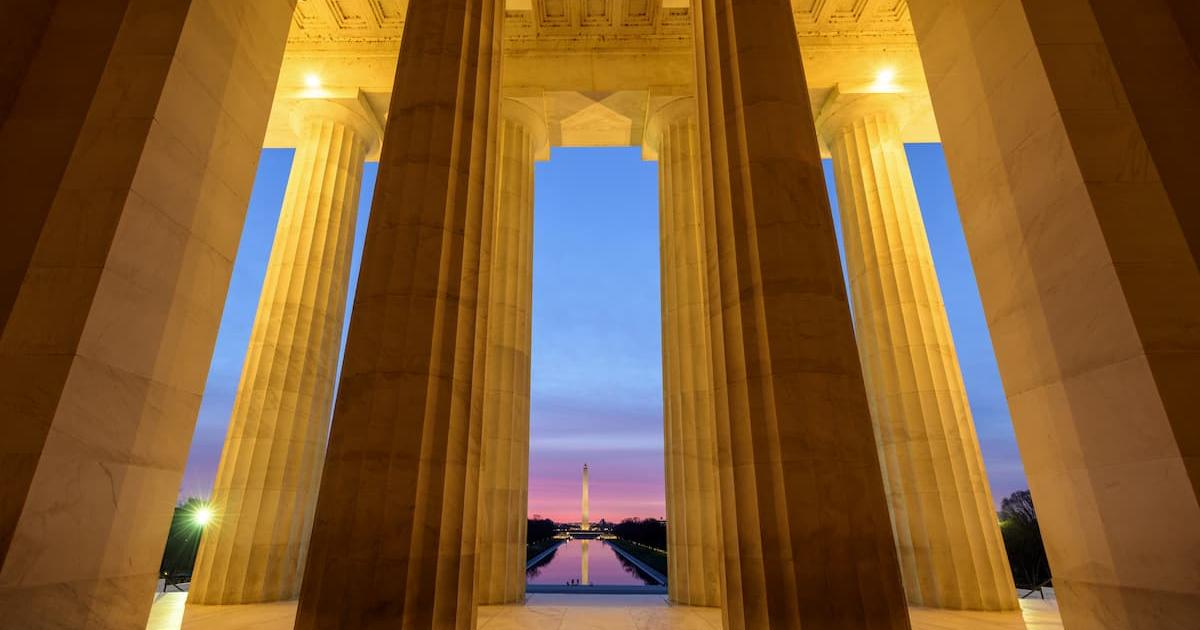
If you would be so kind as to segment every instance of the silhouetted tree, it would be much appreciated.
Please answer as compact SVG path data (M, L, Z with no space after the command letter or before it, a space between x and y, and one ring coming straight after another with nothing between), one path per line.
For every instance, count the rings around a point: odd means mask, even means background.
M999 514L1001 530L1014 579L1018 586L1031 588L1042 584L1052 577L1031 495L1028 490L1014 492L1008 497L1002 500Z
M556 532L557 527L554 521L550 519L540 518L537 514L532 518L528 519L527 528L527 543L535 543L552 537Z
M651 518L642 519L628 518L613 527L613 533L618 537L652 547L665 550L667 546L667 532L665 523L659 520Z
M193 570L203 528L195 522L195 513L205 502L199 498L193 497L187 499L175 508L160 566L160 576L167 580L168 585L189 580Z

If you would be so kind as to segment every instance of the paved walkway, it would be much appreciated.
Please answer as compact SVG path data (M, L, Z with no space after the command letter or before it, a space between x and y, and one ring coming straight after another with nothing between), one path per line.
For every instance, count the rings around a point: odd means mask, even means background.
M644 562L640 560L619 545L609 542L609 546L618 554L641 570L657 582L661 586L666 587L667 580L666 576L654 569Z
M662 596L640 595L611 596L534 594L529 596L525 606L481 606L477 627L481 630L720 630L721 618L719 609L670 606ZM186 593L170 593L159 597L153 608L148 630L292 630L296 605L292 602L238 606L195 606L184 612ZM1024 600L1022 613L976 613L913 608L912 612L913 630L1062 630L1056 604L1052 601Z

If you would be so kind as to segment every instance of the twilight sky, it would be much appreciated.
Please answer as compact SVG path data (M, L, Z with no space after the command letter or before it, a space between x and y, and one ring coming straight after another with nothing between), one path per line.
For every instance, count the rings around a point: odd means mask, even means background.
M657 193L657 164L641 161L639 148L614 149L554 149L551 161L537 164L536 179L531 445L529 513L566 521L578 520L580 469L586 461L591 469L591 519L664 515ZM908 151L995 499L1026 485L940 145L909 145ZM223 443L292 158L289 150L266 150L263 154L180 496L208 496ZM355 278L377 165L367 164L352 273ZM832 176L827 161L826 174L832 192Z

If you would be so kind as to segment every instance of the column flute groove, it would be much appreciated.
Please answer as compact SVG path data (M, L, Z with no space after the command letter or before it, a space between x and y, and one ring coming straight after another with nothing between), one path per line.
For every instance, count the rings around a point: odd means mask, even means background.
M840 267L808 95L788 1L735 2L728 0L701 0L693 4L700 113L712 360L717 402L716 427L723 548L722 581L724 624L727 629L842 627L901 630L909 626L877 450Z
M519 346L527 351L526 360L518 364L518 398L516 413L518 417L516 446L521 449L514 482L518 490L517 501L519 514L515 553L520 565L519 589L523 592L525 583L524 567L527 557L528 470L529 466L531 368L532 300L534 239L534 213L525 214L522 226L520 281L520 301L531 308L519 314ZM530 150L532 160L549 159L549 145L538 136ZM533 208L535 183L532 175L523 179L522 196L528 206ZM545 129L543 120L533 128L538 131Z
M892 112L900 98L894 95L843 93L837 90L818 117L833 153L860 351L896 537L908 599L913 605L976 610L1014 610L1017 602L946 313L896 117Z
M503 604L523 601L525 593L525 524L527 517L524 474L528 460L530 339L528 330L532 306L531 279L534 160L548 148L545 121L532 108L512 99L503 100L499 144L493 258L484 388L479 520L478 601L482 604Z
M706 272L703 253L703 231L698 178L701 157L698 150L697 107L695 97L674 99L653 113L648 129L646 153L660 162L660 224L663 325L664 400L664 427L668 509L668 558L672 575L668 584L671 601L689 605L720 606L720 552L716 487L716 452L712 432L715 416L710 344L706 305Z
M291 599L297 596L312 517L333 396L364 158L379 136L372 121L353 102L309 101L298 106L294 124L301 141L296 153L255 322L212 499L217 518L203 536L188 601L193 604L236 604Z
M475 623L482 429L492 276L503 10L497 3L478 0L412 0L408 8L374 200L296 622L297 630L378 627L414 630L469 630Z

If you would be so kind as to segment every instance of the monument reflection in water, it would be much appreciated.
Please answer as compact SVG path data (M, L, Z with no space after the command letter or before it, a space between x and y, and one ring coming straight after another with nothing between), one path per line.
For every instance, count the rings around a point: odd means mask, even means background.
M537 585L565 585L570 584L593 585L656 585L654 580L614 551L608 542L601 540L568 540L559 546L549 555L536 565L527 569L527 583Z

